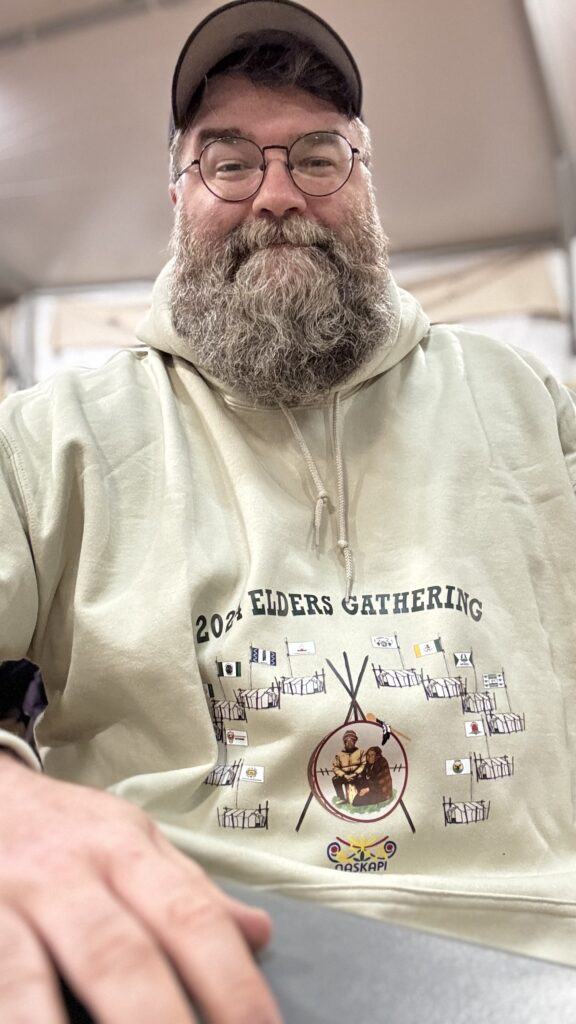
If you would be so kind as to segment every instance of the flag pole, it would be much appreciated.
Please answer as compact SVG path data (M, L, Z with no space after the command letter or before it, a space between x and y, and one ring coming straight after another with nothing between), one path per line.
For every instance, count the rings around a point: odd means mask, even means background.
M440 636L438 636L438 639L441 645L441 649L444 656L445 665L446 669L446 674L448 678L450 675L450 671L448 663L445 649L443 647L442 640Z
M287 638L285 638L285 639L287 658L289 666L289 673L292 678L293 675L293 671L291 663L291 660L289 652L289 646Z
M398 637L396 633L394 633L395 640L396 644L398 650L402 669L405 670L405 665L400 645L398 639Z
M240 757L240 763L238 772L236 777L234 781L233 789L235 789L235 798L236 810L238 810L239 798L240 778L244 761Z
M477 694L478 690L478 678L475 663L473 657L473 651L471 648L470 654L470 658L472 665L474 673L475 683L475 691Z
M506 680L504 667L502 667L502 676L504 680L504 686L509 712L512 713L511 705Z

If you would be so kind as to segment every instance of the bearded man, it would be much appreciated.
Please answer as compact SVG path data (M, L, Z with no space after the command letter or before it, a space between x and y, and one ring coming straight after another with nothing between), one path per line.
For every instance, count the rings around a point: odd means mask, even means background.
M288 35L284 41L266 44L256 41L227 62L225 75L216 70L205 86L203 100L185 136L180 134L173 144L174 179L170 192L176 207L172 262L168 280L173 324L181 339L177 349L198 367L217 377L227 388L241 388L250 401L266 405L308 403L341 384L386 342L392 317L386 294L387 268L386 241L378 217L368 170L369 137L364 125L335 106L344 91L336 73L319 98L304 89L316 77L318 56ZM223 181L223 170L212 171L210 161L246 148L242 158L267 163L255 169L253 178ZM304 174L296 165L292 178L286 160L287 146L268 146L265 158L255 145L256 133L265 143L268 138L296 142L313 173ZM241 122L252 143L212 141L207 129L213 122L217 110L221 124ZM190 157L201 149L205 175L212 172L215 178L201 180L198 163L187 166ZM304 133L304 127L334 125L330 132ZM258 190L246 200L234 198L254 188ZM233 189L233 198L223 199L224 190ZM307 187L320 191L319 195L302 192ZM327 157L339 162L333 170ZM359 148L347 143L348 134ZM327 163L323 177L320 160Z
M420 308L391 278L371 185L369 139L361 118L361 82L352 56L333 30L308 10L285 0L243 0L214 11L187 40L174 76L170 194L176 210L172 260L156 284L150 313L139 334L150 350L121 353L99 371L69 373L5 403L0 413L2 560L0 658L28 658L42 668L48 703L35 732L46 776L37 775L25 742L7 732L1 754L4 844L0 875L0 927L13 959L2 1020L61 1021L53 962L98 1019L183 1024L193 1020L176 973L209 1022L278 1021L278 1010L248 951L266 942L270 924L262 914L221 894L204 873L288 891L368 914L575 963L573 899L576 870L572 798L576 593L576 418L568 395L534 359L472 333L430 324ZM390 723L388 747L395 799L363 817L364 842L389 835L396 848L392 877L334 871L326 846L350 821L344 806L322 795L344 726L362 722L362 738L382 719ZM449 767L469 749L461 697L473 692L485 726L460 778ZM446 680L447 650L475 650L471 671ZM425 664L433 688L401 658Z

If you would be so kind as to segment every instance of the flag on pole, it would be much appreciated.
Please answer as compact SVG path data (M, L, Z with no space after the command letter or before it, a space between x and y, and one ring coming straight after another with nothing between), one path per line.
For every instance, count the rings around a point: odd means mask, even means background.
M236 662L222 661L216 661L218 677L241 677L241 663L237 661Z
M381 635L377 636L371 636L372 644L375 648L388 649L399 649L398 641L396 635Z
M226 745L237 745L248 746L248 735L246 731L230 729L225 732L224 736Z
M476 720L472 721L465 721L465 730L466 736L470 737L481 736L485 735L484 725L482 720Z
M483 674L483 679L484 687L487 689L506 686L504 672L499 673Z
M302 642L287 642L288 655L291 657L297 655L312 654L316 653L315 643L312 641L304 641Z
M248 782L253 782L264 783L264 768L260 766L250 766L244 765L241 770L239 781Z
M274 651L251 646L250 651L250 663L256 663L267 664L271 666L276 666L277 663L276 658L276 652Z
M472 651L468 652L454 652L455 667L473 667L473 662Z
M471 762L470 758L457 758L455 759L446 760L446 775L462 775L471 774Z
M439 638L414 645L414 652L417 657L421 657L444 651L443 650L442 643Z

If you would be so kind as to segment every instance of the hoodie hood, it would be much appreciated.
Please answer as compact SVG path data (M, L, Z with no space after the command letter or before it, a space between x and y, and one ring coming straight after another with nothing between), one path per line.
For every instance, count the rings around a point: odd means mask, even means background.
M314 494L314 533L316 548L320 547L321 530L325 512L330 502L337 515L337 545L345 570L345 599L350 597L354 580L353 557L348 537L348 512L343 457L341 400L366 383L393 367L418 344L429 331L430 324L418 303L407 293L398 288L390 274L386 286L390 320L388 332L377 351L342 384L308 404L308 408L329 404L332 408L332 447L334 455L335 489L331 499L306 440L291 409L279 404L279 409L287 419L311 480ZM151 309L137 331L138 339L148 346L189 361L187 341L173 328L169 299L172 261L161 272L155 284ZM231 389L195 363L195 368L211 385L219 390L228 405L254 407L254 402L240 389Z
M419 304L411 295L398 287L390 274L386 286L388 303L391 313L390 326L387 336L383 338L381 347L343 383L333 390L344 396L359 386L393 367L425 337L430 327L429 321ZM144 345L191 362L187 340L175 331L172 321L169 300L169 285L173 262L171 259L162 270L154 285L151 307L136 331L137 337ZM200 374L220 390L237 402L253 403L240 388L232 389L207 372L198 364L193 364Z

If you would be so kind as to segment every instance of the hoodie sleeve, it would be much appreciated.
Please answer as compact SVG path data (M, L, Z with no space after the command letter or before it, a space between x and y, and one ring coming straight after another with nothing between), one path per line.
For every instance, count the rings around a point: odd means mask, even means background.
M38 601L35 567L29 542L26 508L19 480L18 460L5 435L0 429L0 661L16 660L25 656L28 651L36 624ZM39 767L38 759L26 741L0 728L0 746L9 749L31 767Z
M541 378L555 406L559 438L567 470L573 489L576 494L576 395L554 377L551 371L534 355L515 349L523 359Z
M572 486L576 494L576 395L561 385L553 378L548 384L557 408L560 440Z
M27 656L35 629L38 609L38 594L35 567L30 541L27 503L25 499L21 466L17 455L4 432L0 428L0 660L15 660Z
M538 356L515 345L506 345L506 348L520 356L524 363L541 381L552 400L557 419L559 438L567 470L576 496L576 393L558 380L547 366Z

